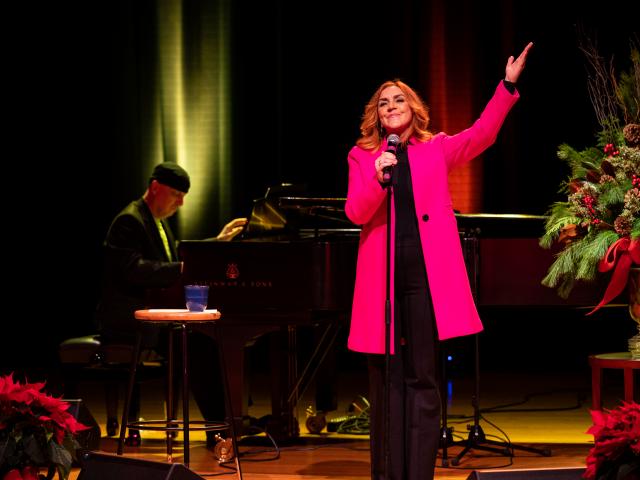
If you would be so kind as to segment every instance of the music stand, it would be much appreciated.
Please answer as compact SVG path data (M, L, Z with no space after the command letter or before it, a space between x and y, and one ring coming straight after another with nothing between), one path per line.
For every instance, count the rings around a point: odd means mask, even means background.
M479 334L474 334L474 392L472 398L472 406L474 411L473 420L473 425L468 426L469 434L466 440L452 443L455 445L464 445L463 450L450 460L450 465L455 466L459 465L461 459L472 449L487 451L511 457L513 456L513 450L520 450L545 456L551 456L551 451L547 449L539 449L506 442L487 439L480 423L480 409L479 402L480 380L479 355ZM478 235L482 232L479 227L472 226L471 228L462 228L463 237L462 241L463 253L468 272L470 285L474 301L478 302L479 270L480 257L479 252L479 242ZM448 466L447 450L448 438L447 421L443 413L443 433L441 438L444 444L442 466Z

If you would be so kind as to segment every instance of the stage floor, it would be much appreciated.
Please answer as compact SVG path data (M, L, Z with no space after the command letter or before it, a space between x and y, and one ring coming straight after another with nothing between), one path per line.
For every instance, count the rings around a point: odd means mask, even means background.
M442 448L439 453L436 478L466 479L474 469L525 469L583 467L593 438L585 433L591 424L590 410L591 398L589 372L579 373L482 373L479 392L480 420L478 424L488 439L513 445L513 457L507 455L502 446L495 452L486 451L476 445L461 458L458 466L444 466ZM328 478L355 479L369 478L368 435L364 434L326 433L312 434L305 428L306 409L313 406L314 395L311 387L298 403L297 413L300 426L300 437L275 446L264 434L243 437L240 448L244 479L292 479L311 480ZM467 427L474 424L472 401L475 390L475 380L463 377L452 380L448 387L447 424L453 428L453 441L458 443L447 446L448 459L455 457L469 441ZM366 397L367 382L365 371L340 372L336 380L339 403L338 410L327 414L328 421L349 414L352 404L363 405L360 396ZM213 454L205 447L204 433L192 432L190 469L198 473L230 473L229 468L219 468ZM159 462L166 461L165 445L162 433L144 431L142 447L126 447L126 457L147 459ZM163 417L162 382L146 382L142 388L142 416L147 419ZM248 415L257 419L269 413L268 376L253 375L251 385L252 404ZM105 414L101 385L85 384L82 388L84 402L104 432ZM606 406L612 407L618 404L622 395L622 377L612 370L604 377L603 396ZM99 451L115 453L116 441L103 435ZM174 452L173 462L182 462L182 444L179 437ZM548 456L518 448L520 445L550 452ZM201 418L193 401L190 414L193 419ZM71 479L77 478L78 469L74 469Z

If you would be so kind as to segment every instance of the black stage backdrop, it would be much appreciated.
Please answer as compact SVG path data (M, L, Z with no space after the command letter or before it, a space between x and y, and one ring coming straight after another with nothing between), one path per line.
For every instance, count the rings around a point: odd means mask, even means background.
M345 197L347 178L346 154L358 135L359 120L365 102L383 80L398 77L415 86L430 103L429 81L434 27L441 28L438 39L452 86L459 86L455 71L472 72L464 86L471 91L476 115L503 75L508 54L518 54L529 39L536 42L520 85L522 97L495 146L485 155L482 206L484 212L542 214L558 196L557 187L567 172L554 153L562 141L581 149L591 144L597 125L586 90L585 61L577 46L577 27L582 26L590 36L597 38L603 56L614 55L619 69L628 67L629 38L637 27L638 7L618 0L587 7L583 2L434 0L293 2L266 0L258 2L231 1L232 161L235 166L233 208L236 215L247 215L253 199L261 196L269 185L287 181L307 184L312 192ZM126 203L140 195L140 127L145 120L139 105L154 61L155 1L107 1L92 2L33 2L21 7L4 7L5 147L3 164L6 210L4 237L6 258L1 370L52 364L60 339L92 332L91 318L99 287L100 245L111 219ZM184 1L185 22L200 13L201 2ZM204 232L217 230L226 219L212 217ZM439 130L439 119L434 115L434 129Z

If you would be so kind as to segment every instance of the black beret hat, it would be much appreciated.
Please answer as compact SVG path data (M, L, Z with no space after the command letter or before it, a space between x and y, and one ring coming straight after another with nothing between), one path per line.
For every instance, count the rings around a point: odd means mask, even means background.
M184 193L188 193L190 186L190 179L188 173L181 167L177 164L172 162L164 162L159 164L155 167L149 181L156 180L160 183L168 186Z

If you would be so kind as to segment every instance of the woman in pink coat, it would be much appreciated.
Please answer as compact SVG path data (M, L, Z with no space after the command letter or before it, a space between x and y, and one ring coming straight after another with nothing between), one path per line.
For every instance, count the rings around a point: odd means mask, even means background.
M362 226L360 238L349 342L349 349L368 354L370 393L372 407L370 428L372 480L425 480L433 478L440 431L440 405L437 376L437 349L439 340L476 333L482 330L469 285L446 175L451 169L475 158L493 143L506 116L519 97L515 87L532 44L530 42L517 59L510 57L506 65L505 76L478 120L469 128L453 136L430 133L428 109L413 89L398 80L386 82L379 87L366 106L361 125L361 136L349 154L349 180L346 212L351 221ZM389 419L389 472L385 475L384 425L386 257L387 220L387 189L383 181L383 171L392 167L391 190L391 307ZM392 134L400 136L397 150L388 147L387 137Z

